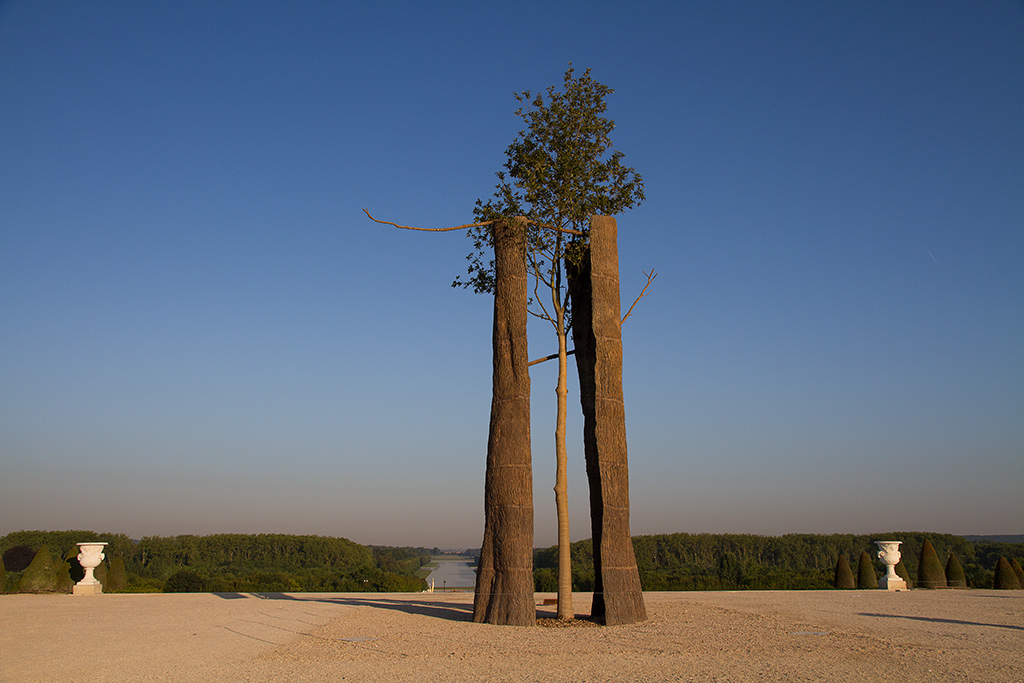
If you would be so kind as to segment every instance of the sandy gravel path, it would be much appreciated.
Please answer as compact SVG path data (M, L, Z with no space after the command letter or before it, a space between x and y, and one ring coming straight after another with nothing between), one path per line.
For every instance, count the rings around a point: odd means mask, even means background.
M470 623L472 594L368 594L212 595L0 596L0 680L15 682L50 681L532 681L849 681L860 680L1001 682L1024 681L1024 592L976 591L848 591L697 593L645 593L650 619L640 624L607 628L585 623L566 628L495 627ZM590 594L579 594L573 599L580 612L589 610ZM539 616L553 616L553 608L539 604L548 595L537 594ZM93 662L91 674L82 673L81 661Z

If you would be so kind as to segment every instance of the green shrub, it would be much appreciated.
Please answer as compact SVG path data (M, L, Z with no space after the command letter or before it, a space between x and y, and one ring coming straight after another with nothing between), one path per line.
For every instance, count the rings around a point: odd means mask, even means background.
M107 583L108 568L105 559L94 569L93 575L95 579L99 581L101 585L105 588Z
M56 589L58 592L71 593L75 582L71 576L71 568L69 563L66 560L61 566L56 577Z
M65 561L69 566L69 574L72 581L76 583L84 579L85 571L77 558L77 554L75 552L71 552L65 557Z
M932 589L946 588L946 577L942 565L934 548L930 541L926 538L922 543L918 565L917 588Z
M945 572L947 587L960 589L967 588L966 578L962 566L954 553L950 552L945 568Z
M1006 590L1021 589L1021 584L1010 563L1005 556L1000 556L996 566L993 584L993 588L997 589Z
M30 564L25 570L20 581L19 590L23 592L53 592L57 587L57 569L54 564L48 548L45 544L39 550Z
M834 581L834 587L837 589L854 589L856 585L848 560L844 554L840 554L835 568Z
M206 578L194 570L188 568L184 568L172 574L165 583L163 589L164 593L206 592Z
M901 559L894 568L895 573L904 580L908 589L913 588L913 584L905 565Z
M103 582L105 592L118 592L127 590L127 577L123 558L119 556L113 559L110 563L105 582Z
M1019 584L1020 582L1022 588L1024 588L1024 568L1022 568L1019 562L1014 558L1010 558L1009 562L1012 569L1018 578Z
M0 557L0 593L5 593L7 588L7 574L5 566L1 555Z
M857 587L862 590L878 589L879 586L878 579L870 554L866 551L862 551L858 563L858 568Z

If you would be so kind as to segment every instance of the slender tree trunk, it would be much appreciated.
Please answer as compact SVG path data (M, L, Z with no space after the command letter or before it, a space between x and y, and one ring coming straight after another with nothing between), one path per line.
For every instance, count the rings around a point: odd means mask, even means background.
M584 446L590 493L595 579L593 616L608 625L631 623L647 619L629 527L628 471L622 379L622 355L616 224L613 217L593 216L591 224L590 245L581 264L566 264L570 274L573 311L572 325L584 418Z
M495 287L493 341L493 389L485 481L485 528L474 599L473 621L495 624L527 626L536 624L533 584L533 505L530 439L530 388L526 332L527 318L526 224L523 218L494 225Z
M560 308L557 323L558 335L558 355L559 367L556 391L557 401L557 411L555 436L556 456L556 481L554 489L557 515L558 537L558 589L557 618L567 620L575 617L572 601L572 574L567 476L566 425L567 405L567 345L564 324L564 315Z

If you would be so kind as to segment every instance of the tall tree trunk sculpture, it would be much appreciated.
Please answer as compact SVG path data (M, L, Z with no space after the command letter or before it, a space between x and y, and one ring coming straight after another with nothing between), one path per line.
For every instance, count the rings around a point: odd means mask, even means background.
M610 216L593 216L591 222L589 248L580 264L569 264L568 269L572 276L572 325L584 421L584 447L590 494L595 580L592 616L608 625L633 623L647 618L629 526L628 466L622 375L622 351L616 220Z
M536 624L533 584L533 505L530 433L530 385L527 348L527 316L526 219L518 218L511 221L500 221L494 224L495 286L493 336L493 388L485 480L485 528L474 599L473 622L503 625L531 626Z

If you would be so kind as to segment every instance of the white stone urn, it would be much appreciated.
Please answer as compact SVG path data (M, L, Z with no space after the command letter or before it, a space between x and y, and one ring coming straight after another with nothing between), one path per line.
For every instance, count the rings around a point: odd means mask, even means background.
M77 543L80 549L77 559L85 571L85 577L73 587L73 595L92 594L102 594L102 585L94 576L93 572L105 558L104 549L106 542L87 542L85 543Z
M884 590L895 591L907 589L906 582L895 573L895 567L899 562L901 558L901 554L899 548L901 541L875 541L879 548L878 556L881 561L886 567L886 573L879 581L879 589Z

